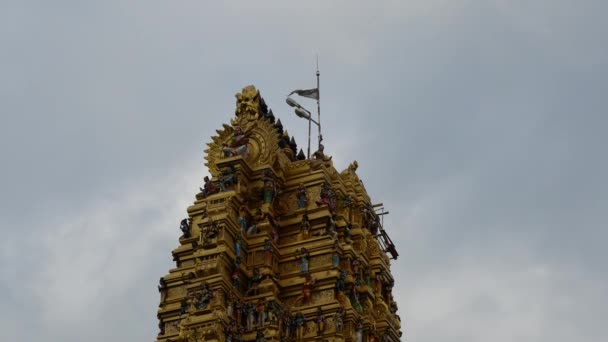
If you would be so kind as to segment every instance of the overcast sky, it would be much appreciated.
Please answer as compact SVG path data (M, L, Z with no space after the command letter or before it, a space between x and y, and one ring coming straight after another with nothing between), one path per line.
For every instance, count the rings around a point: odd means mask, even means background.
M607 161L608 27L606 1L544 0L261 1L148 0L56 1L0 0L0 229L0 341L153 341L157 333L158 279L172 267L170 250L178 246L179 224L207 172L203 164L203 150L211 135L234 115L235 93L254 83L276 115L304 149L307 125L283 101L292 89L314 87L315 54L320 59L322 118L326 150L341 171L355 158L369 194L391 211L384 222L401 255L392 265L397 284L395 291L406 340L419 342L608 341L605 322L608 315L607 218L608 210Z

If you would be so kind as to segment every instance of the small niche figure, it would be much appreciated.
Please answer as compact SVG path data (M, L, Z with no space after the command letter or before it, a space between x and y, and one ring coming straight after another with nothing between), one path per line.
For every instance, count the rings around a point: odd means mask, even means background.
M249 226L249 224L248 220L249 214L246 207L245 206L241 206L239 210L239 214L238 221L242 232L246 232Z
M235 253L237 257L241 256L242 243L242 239L240 235L240 234L238 235L235 241Z
M250 285L248 293L250 294L257 295L259 294L259 290L258 287L262 280L262 276L258 268L254 268L253 272L253 276L250 280Z
M345 280L348 273L345 271L341 271L338 279L336 285L336 287L339 293L344 293L346 287L345 284Z
M308 199L307 192L306 188L303 183L300 183L296 193L298 207L299 209L303 209L307 207Z
M338 240L338 234L336 230L336 216L335 214L329 217L328 216L327 229L326 234L330 236L333 240Z
M378 232L380 226L379 217L376 216L371 222L370 225L370 231L371 233L374 237L377 236Z
M267 301L263 300L264 299L259 299L256 305L256 309L258 321L257 321L260 328L264 328L264 327L266 320L266 313Z
M270 220L270 225L271 229L270 233L272 241L276 244L278 244L279 240L279 235L277 227L277 225L274 220Z
M360 318L359 320L356 327L356 334L355 332L356 338L356 342L362 342L363 340L363 322Z
M303 337L305 333L306 325L306 320L302 312L298 312L295 317L295 321L297 329L297 340L301 340Z
M167 285L165 279L164 281L164 277L161 277L159 280L158 290L160 294L160 302L159 307L163 305L166 295Z
M324 182L322 185L320 192L320 199L316 201L317 206L325 205L329 205L328 206L331 212L333 212L335 208L334 201L334 194L332 190L331 190L328 182Z
M358 256L356 258L352 260L351 264L353 273L356 279L360 277L360 272L361 262Z
M180 223L180 229L182 232L183 233L181 237L179 238L188 238L191 236L190 233L190 222L188 218L184 218Z
M231 157L239 155L244 156L242 157L247 158L248 154L248 150L247 146L248 140L248 135L244 133L240 127L236 127L233 134L232 141L228 144L224 144L222 149L225 157Z
M335 240L333 248L332 261L332 266L335 267L339 267L340 259L338 248L339 246L339 242L336 240Z
M274 179L273 174L271 170L265 170L264 175L262 178L263 184L263 199L264 203L271 204L273 201L274 197L276 193L276 183Z
M318 307L315 319L315 322L317 326L317 336L322 336L325 326L325 317L321 308L322 307Z
M340 334L342 333L344 324L344 309L341 305L337 310L334 316L334 320L335 324L336 332Z
M256 342L263 342L265 341L265 337L263 332L262 331L258 331L256 335Z
M265 239L264 244L264 262L266 266L271 267L272 267L273 251L273 247L269 239Z
M302 239L305 240L309 238L310 236L310 231L311 227L308 216L306 213L303 216L302 221L300 227L300 231Z
M309 261L310 255L308 251L305 247L301 247L303 248L300 250L296 250L296 252L300 254L294 258L299 259L300 263L300 272L303 273L308 273L309 269Z
M255 319L255 308L253 304L251 303L250 302L247 306L246 313L247 311L247 330L249 331L253 330Z
M236 289L240 289L240 281L238 264L234 263L236 264L234 265L231 273L232 287Z
M364 271L364 277L366 285L371 287L371 271L369 267L366 267Z
M306 305L308 304L312 304L312 294L314 289L316 285L316 278L314 278L309 274L307 274L305 280L303 284L302 291L301 295L295 300L294 304L298 304L302 303Z
M344 242L348 244L350 244L353 242L351 238L352 223L348 223L344 230Z
M237 174L236 170L233 165L231 165L222 169L221 173L219 177L219 182L220 191L224 192L228 190L228 187L232 185L236 185L238 182Z
M218 188L215 184L211 182L210 178L206 175L204 178L204 183L203 188L199 188L201 192L196 196L199 196L206 197L219 192Z

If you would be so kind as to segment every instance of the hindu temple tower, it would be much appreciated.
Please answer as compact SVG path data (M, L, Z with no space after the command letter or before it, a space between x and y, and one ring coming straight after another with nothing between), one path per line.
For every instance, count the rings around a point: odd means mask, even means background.
M356 173L357 161L341 172L335 169L331 157L318 150L310 160L298 150L295 143L269 109L255 87L247 86L238 94L235 116L217 132L204 152L211 178L206 178L192 206L187 208L188 217L181 221L179 244L171 253L175 264L159 281L160 303L157 315L160 329L157 340L162 342L209 341L402 341L401 324L391 292L395 282L390 269L390 260L398 255L382 224L381 216Z

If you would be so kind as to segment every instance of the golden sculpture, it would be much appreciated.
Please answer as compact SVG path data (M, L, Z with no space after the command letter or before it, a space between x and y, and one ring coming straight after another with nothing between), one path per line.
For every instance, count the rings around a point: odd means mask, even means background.
M326 155L322 146L311 159L297 160L295 143L266 105L258 90L249 85L236 95L235 117L213 137L205 156L211 177L206 177L193 205L188 208L188 215L179 226L181 231L180 244L172 253L176 266L160 279L159 332L157 340L165 342L204 341L311 341L316 340L339 341L401 341L399 316L391 292L395 280L390 272L389 255L396 259L397 253L356 173L358 165L356 161L340 174L333 166L332 158Z

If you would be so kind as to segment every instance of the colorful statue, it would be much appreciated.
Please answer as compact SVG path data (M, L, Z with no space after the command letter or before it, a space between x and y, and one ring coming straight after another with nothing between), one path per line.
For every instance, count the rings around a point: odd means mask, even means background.
M219 190L215 184L211 182L211 181L208 176L204 176L204 188L198 188L202 191L196 196L202 196L203 198L208 196L219 192Z
M322 307L318 307L315 319L315 322L317 326L317 336L322 336L323 332L324 332L325 322L325 317L321 308Z
M302 340L303 337L305 333L306 325L306 320L304 316L301 312L298 312L295 317L295 321L297 328L297 340Z
M334 321L335 323L336 333L342 334L344 323L344 309L341 305L337 310L334 316Z
M277 191L276 190L276 183L274 179L273 174L271 170L265 170L264 175L262 178L263 184L264 184L263 189L263 199L264 203L270 204L272 203Z
M158 290L160 294L160 301L159 308L163 304L166 297L166 293L167 287L166 280L165 282L164 277L161 277L159 280Z
M294 258L301 260L300 261L300 272L303 273L308 273L309 269L309 261L310 255L308 251L305 247L301 247L303 248L301 250L297 250L295 251L300 254Z
M249 217L249 213L246 207L245 206L241 206L239 210L239 214L238 221L242 232L246 232L248 231L249 223L248 219Z
M265 337L263 332L262 331L258 331L256 335L256 342L263 342L265 341Z
M235 130L233 134L232 140L229 145L225 143L222 150L225 156L225 157L242 156L247 159L248 153L248 149L247 144L249 139L248 135L244 133L240 127L235 127Z
M360 319L357 324L356 329L356 342L362 342L363 340L363 321Z
M352 243L351 235L352 225L351 223L348 223L344 230L344 242L349 244Z
M310 232L311 226L308 217L309 216L305 213L302 218L302 221L300 227L300 231L302 239L305 240L309 238L310 236Z
M256 305L256 309L258 320L258 324L260 328L264 328L265 323L266 319L266 309L267 303L265 300L259 299L257 304Z
M220 191L226 191L228 188L228 186L235 185L238 183L237 174L233 164L222 169L221 174L219 178L219 182Z
M314 289L316 285L316 278L311 278L313 277L309 274L306 275L306 280L304 281L301 295L295 300L294 304L300 304L298 303L308 304L312 304L312 294Z
M259 293L258 287L262 280L262 276L258 268L254 268L253 272L253 276L250 280L249 288L248 292L249 294L258 295Z
M183 233L181 237L179 238L189 238L190 236L190 223L189 219L186 218L182 220L180 224L180 229L182 232Z
M335 240L333 248L332 261L332 266L335 267L339 267L340 259L338 248L339 243L338 240Z
M235 244L235 253L237 257L241 255L242 241L242 239L240 235L236 237Z
M249 331L253 330L255 319L255 308L253 304L251 303L250 302L247 306L246 313L247 311L247 322L246 320L247 326L247 330Z
M329 235L333 240L337 241L338 239L338 234L336 230L336 216L334 213L333 215L328 217L328 220L326 228L326 235Z
M352 260L351 265L352 266L351 268L355 277L359 279L360 273L361 262L359 257L357 257Z
M334 208L335 210L334 203L334 195L333 191L329 188L329 183L325 182L324 182L321 188L320 193L320 199L316 201L317 206L326 205L328 205L329 209L333 212Z
M264 262L266 266L272 267L272 262L274 251L274 249L269 239L265 239L264 244Z
M344 292L346 287L345 284L345 280L348 273L345 271L341 271L338 279L336 285L337 290L339 293L343 293Z
M307 207L308 199L307 192L306 188L303 183L300 183L300 184L296 192L296 193L298 208L302 209Z

